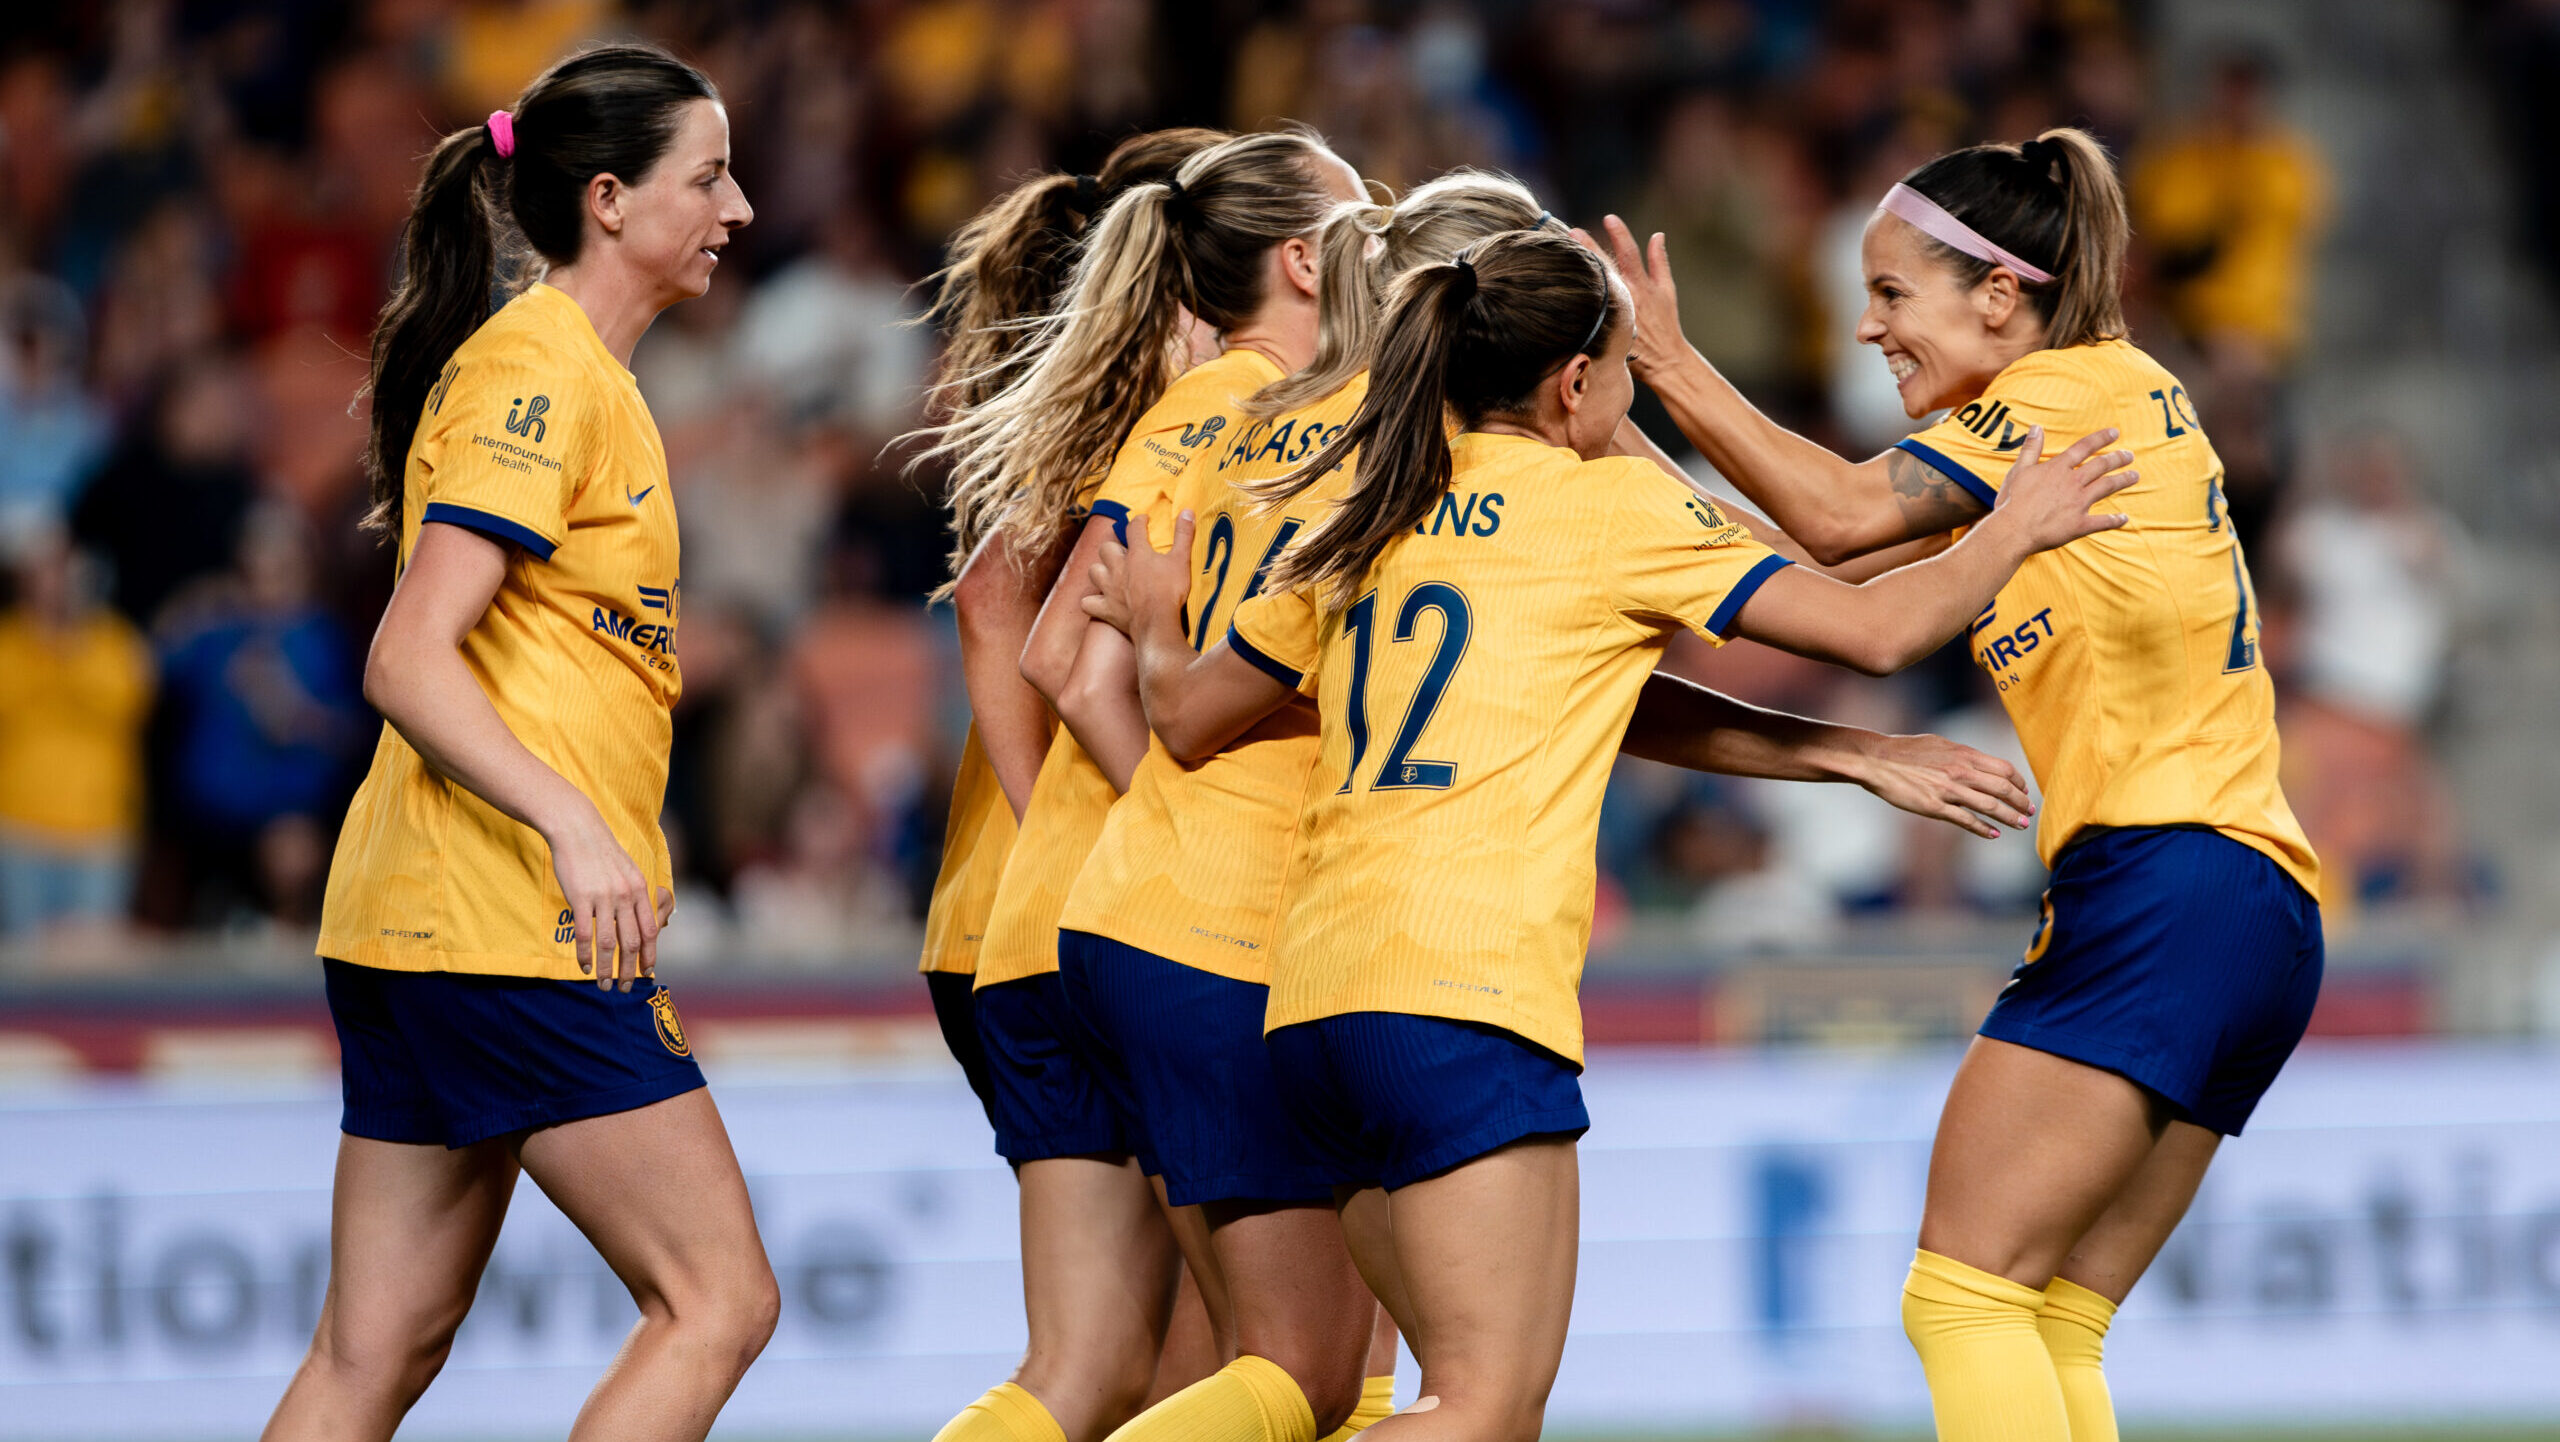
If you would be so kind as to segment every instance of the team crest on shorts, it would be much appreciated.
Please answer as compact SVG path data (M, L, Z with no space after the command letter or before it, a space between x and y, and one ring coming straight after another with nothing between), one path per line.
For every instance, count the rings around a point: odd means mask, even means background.
M670 991L660 986L648 999L658 1036L669 1051L680 1057L690 1057L689 1043Z

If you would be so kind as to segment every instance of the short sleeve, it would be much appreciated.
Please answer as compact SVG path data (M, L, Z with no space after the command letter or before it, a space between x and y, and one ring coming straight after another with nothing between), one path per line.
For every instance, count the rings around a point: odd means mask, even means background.
M2042 425L2049 454L2112 422L2100 418L2101 408L2093 404L2094 388L2087 381L2032 358L2005 371L1982 396L1950 412L1933 425L1898 443L1895 447L1929 465L1987 508L1994 505L2009 468L2018 460L2029 429Z
M423 464L421 520L455 524L520 546L546 561L567 535L567 510L587 467L591 392L579 366L540 356L470 356L451 363L428 395L414 449Z
M1268 364L1248 352L1230 352L1185 374L1144 414L1118 450L1090 503L1092 514L1112 520L1124 544L1130 515L1144 514L1160 550L1169 540L1175 492L1184 474L1200 456L1214 452L1238 424L1240 396L1260 387L1258 376L1272 373Z
M1601 565L1614 568L1613 603L1620 614L1641 622L1679 624L1721 645L1743 606L1769 578L1792 563L1753 538L1747 528L1726 515L1712 499L1698 495L1647 461L1600 462L1625 468L1625 479L1612 482L1617 500Z
M1231 651L1290 689L1313 695L1322 644L1322 611L1304 586L1287 592L1265 592L1246 599L1236 608L1226 638Z

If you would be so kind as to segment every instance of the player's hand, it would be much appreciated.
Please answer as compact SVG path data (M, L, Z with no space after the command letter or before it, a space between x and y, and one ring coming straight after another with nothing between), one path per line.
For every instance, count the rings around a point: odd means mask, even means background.
M1923 735L1879 736L1862 748L1859 783L1872 794L1912 814L1943 821L1988 839L2002 834L1994 822L2025 830L2034 810L2024 778L2006 761L1935 735Z
M1178 617L1189 593L1191 551L1196 524L1194 514L1186 509L1175 518L1171 550L1160 553L1153 546L1147 516L1133 512L1127 523L1135 532L1128 546L1105 542L1090 572L1095 591L1082 602L1087 614L1135 638L1138 629L1152 617Z
M657 935L666 918L672 914L673 892L661 887L654 898L647 880L591 803L543 833L552 853L554 869L575 926L575 954L581 971L593 976L599 988L615 987L627 992L637 978L654 975Z
M1689 347L1681 328L1675 280L1669 262L1665 237L1657 232L1641 251L1631 230L1621 218L1611 214L1604 219L1607 243L1605 248L1586 231L1576 227L1572 233L1578 241L1611 260L1632 295L1636 336L1628 360L1640 377L1650 368L1687 352Z
M2139 481L2139 473L2129 468L2135 458L2130 450L2103 450L2121 435L2113 426L2083 437L2057 456L2042 456L2043 431L2031 426L2022 443L2020 458L2009 469L1993 512L2017 527L2029 551L2047 551L2088 535L2124 526L2128 518L2118 513L2092 513L2090 507Z

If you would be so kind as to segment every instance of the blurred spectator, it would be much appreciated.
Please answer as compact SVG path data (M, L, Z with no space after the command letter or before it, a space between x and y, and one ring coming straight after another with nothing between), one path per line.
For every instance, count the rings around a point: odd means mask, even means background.
M335 619L312 600L308 534L297 514L272 502L260 507L245 526L236 571L173 603L161 629L162 673L171 742L167 802L197 895L191 913L218 916L246 905L296 924L314 922L335 819L349 792L350 770L369 735L354 647Z
M2329 186L2326 164L2310 141L2282 124L2272 112L2273 60L2252 50L2227 54L2214 65L2208 102L2192 123L2135 161L2128 181L2135 232L2149 248L2151 265L2175 322L2199 345L2244 345L2278 363L2291 357L2302 337L2313 254L2326 218Z
M732 354L787 421L830 421L884 437L900 429L916 409L929 346L925 333L907 323L914 315L906 280L887 266L868 215L848 207L821 228L818 248L769 277L744 304Z
M149 423L127 439L74 511L74 534L112 566L111 596L117 608L138 625L152 625L165 601L190 582L231 564L256 485L246 462L247 386L235 360L223 353L203 353L181 365L148 409Z
M153 692L150 653L136 627L97 604L93 568L53 527L33 529L16 538L10 555L15 601L0 620L0 766L0 938L23 939L58 927L111 925L124 914L130 898L143 805L141 735Z
M1795 383L1796 343L1805 328L1794 313L1790 266L1803 250L1787 145L1780 135L1744 125L1728 97L1702 91L1679 100L1664 123L1652 178L1630 221L1640 236L1660 230L1680 266L1679 314L1684 333L1734 384L1765 403L1771 389Z
M77 299L60 281L27 273L0 281L0 537L61 523L102 456L110 437L107 413L80 385L86 329Z

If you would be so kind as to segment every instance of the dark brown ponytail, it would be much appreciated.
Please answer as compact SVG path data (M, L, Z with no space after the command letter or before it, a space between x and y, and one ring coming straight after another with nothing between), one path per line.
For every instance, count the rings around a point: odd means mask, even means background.
M600 46L562 60L530 83L512 108L513 155L501 158L486 124L447 134L428 159L401 237L401 278L376 322L366 394L372 401L364 463L374 497L364 525L396 539L401 527L406 457L430 390L456 351L487 318L502 264L501 233L519 233L539 260L561 266L578 258L587 185L601 173L638 186L672 143L685 104L720 97L699 71L653 46Z
M1944 154L1912 171L1903 182L2003 249L2053 274L2051 282L2025 284L2021 292L2046 323L2048 346L2065 347L2121 337L2126 331L2120 302L2129 225L2122 188L2112 161L2096 138L2078 128L2055 128L2022 145L1986 144ZM1923 243L1968 290L1990 272L1992 264L1925 237Z
M1297 472L1247 489L1268 503L1299 496L1325 474L1357 453L1353 482L1328 516L1278 561L1267 586L1276 591L1310 585L1328 589L1331 602L1347 600L1389 542L1425 521L1448 489L1453 469L1448 426L1471 430L1486 419L1524 413L1541 382L1576 355L1601 353L1621 320L1619 302L1603 261L1573 240L1545 229L1499 234L1446 261L1409 270L1392 284L1364 402L1340 435Z

